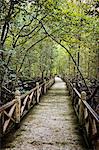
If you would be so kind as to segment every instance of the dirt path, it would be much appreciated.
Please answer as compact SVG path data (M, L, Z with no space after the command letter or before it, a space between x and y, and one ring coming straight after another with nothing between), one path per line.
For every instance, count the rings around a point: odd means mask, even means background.
M83 145L83 140L80 134L79 128L75 114L73 109L72 106L70 98L68 95L68 90L67 92L65 84L61 79L57 78L56 77L56 82L46 95L42 97L40 104L34 107L34 108L25 118L22 122L21 125L20 129L17 130L14 134L10 136L8 144L6 144L4 149L9 150L85 150L84 143Z

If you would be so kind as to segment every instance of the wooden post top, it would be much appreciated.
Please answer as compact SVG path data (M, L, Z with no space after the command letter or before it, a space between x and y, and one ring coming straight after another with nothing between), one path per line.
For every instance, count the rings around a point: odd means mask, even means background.
M76 83L73 83L73 86L76 87Z
M19 90L16 90L15 93L15 97L20 96L21 95Z
M81 93L81 98L82 100L86 100L86 93L87 92L83 91Z
M44 79L44 82L46 82L46 79Z
M39 86L39 82L36 82L36 86Z

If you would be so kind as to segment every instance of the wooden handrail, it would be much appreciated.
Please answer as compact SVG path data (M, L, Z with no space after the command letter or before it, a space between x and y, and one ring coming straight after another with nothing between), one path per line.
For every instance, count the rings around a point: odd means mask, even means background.
M93 116L98 123L99 123L99 116L98 115L91 107L86 101L82 101L83 103L89 111ZM81 98L81 94L78 92L76 88L73 88L73 89L80 99L83 100Z
M20 98L23 99L24 98L32 92L38 89L37 88L36 86L35 88L34 88L29 91L28 91L24 94L22 94ZM45 84L43 83L38 86L41 87Z
M2 106L0 108L0 113L5 109L13 105L16 101L15 99L13 100L9 102L8 102ZM32 89L31 90L26 92L26 93L21 95L20 98L21 99L25 98L26 96L30 94L34 91L37 90L37 87L36 87ZM43 83L38 86L41 87L45 84ZM48 84L49 84L49 82L45 83ZM51 78L51 80L52 80L52 79Z
M81 95L76 88L73 88L73 89L80 99L81 99Z
M91 148L95 149L93 150L98 150L99 148L99 135L98 137L99 131L98 132L99 128L99 125L98 127L99 121L99 116L88 103L87 100L86 96L86 92L84 91L81 92L81 93L76 89L74 84L72 84L66 77L62 79L67 83L67 86L69 90L73 103L72 103L74 107L74 109L76 113L79 120L80 125L81 124L85 139L86 143L88 146L88 147L92 146Z
M99 116L91 107L86 101L82 101L84 105L86 106L86 107L93 116L98 123L99 123ZM73 87L73 84L69 81L68 81L70 85L75 92L81 100L82 100L81 97L81 95L75 87Z
M18 90L15 91L15 99L9 102L8 102L2 106L0 108L0 138L2 138L2 136L9 132L10 129L11 131L11 126L12 128L15 124L19 124L21 120L28 111L36 104L40 102L40 96L41 98L42 94L46 94L47 91L50 86L51 88L51 86L54 82L54 78L52 79L47 80L49 81L44 80L44 82L40 84L37 81L36 85L37 86L24 94L20 95L20 91Z
M83 101L84 104L89 111L93 116L95 120L99 123L99 116L91 107L86 101Z
M98 123L99 123L99 116L98 115L91 107L86 101L82 101L84 104L89 111L93 116ZM81 100L83 100L81 98L81 94L78 92L76 88L73 88L75 92Z
M7 108L13 105L16 101L15 99L13 100L9 102L8 102L2 106L0 108L0 113ZM36 90L38 88L36 87L32 89L31 90L26 92L26 93L21 95L20 98L23 99L24 98L32 92ZM43 84L40 85L40 86L41 87Z
M20 98L23 99L24 98L32 92L38 89L37 88L36 86L35 88L31 89L31 90L26 92L26 93L21 95Z
M7 103L0 107L0 113L9 107L16 103L16 99L13 100Z

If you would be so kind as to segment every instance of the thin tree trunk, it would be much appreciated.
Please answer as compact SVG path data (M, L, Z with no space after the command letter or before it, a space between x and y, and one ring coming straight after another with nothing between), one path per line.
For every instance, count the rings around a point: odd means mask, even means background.
M2 86L4 74L3 59L3 53L4 52L0 51L0 104L1 106L3 101L2 100Z

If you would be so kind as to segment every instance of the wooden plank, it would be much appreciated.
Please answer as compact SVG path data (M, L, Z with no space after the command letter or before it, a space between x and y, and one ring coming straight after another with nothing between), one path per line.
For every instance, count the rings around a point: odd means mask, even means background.
M37 87L34 88L24 94L21 95L21 99L25 98L26 96L37 90ZM40 87L44 85L45 84L43 83L38 86Z
M41 87L45 84L43 83L38 86Z
M39 94L40 96L39 91L39 83L37 81L36 85L37 89L36 93L37 91L37 97L36 102L39 103Z
M84 115L85 121L88 117L88 111L86 107L84 111Z
M87 121L86 123L85 121L85 126L87 134L88 136L89 134L89 121Z
M30 106L33 99L34 91L33 91L29 97L28 105L28 109L30 109Z
M86 101L83 101L84 104L88 110L92 115L99 124L99 116L91 107Z
M83 102L85 106L95 119L99 124L99 116L91 107L86 101L81 101ZM78 92L76 88L73 88L76 93L79 97L80 98L81 98L81 94Z
M73 88L76 93L77 94L79 98L81 98L81 94L78 92L76 88Z
M46 79L44 79L44 94L46 94L46 89L47 91L46 86Z
M23 104L21 108L21 117L22 115L27 102L29 96L28 94L24 100Z
M97 133L97 129L95 119L93 119L92 124L92 135L98 134Z
M31 94L31 92L35 92L33 91L37 90L37 87L33 88L33 89L29 91L24 94L21 95L21 99L25 98L27 95Z
M12 116L16 107L16 99L13 99L13 100L4 105L0 107L0 115L2 120L2 114L4 114L9 118L4 122L3 120L3 123L2 130L3 128L2 132L3 134L6 133L7 129L9 125L10 121L12 121L16 123L16 119L15 121L14 118ZM35 101L33 100L34 103L36 100L37 96L36 98L37 87L36 87L32 89L24 94L23 93L20 97L20 102L19 100L20 104L22 100L23 102L23 106L21 108L21 115L23 114L26 104L28 100L28 96L29 98L29 102L28 104L30 105L32 101L32 99L36 99L35 100ZM55 79L51 79L46 83L48 87L48 88L53 84L54 80ZM44 85L44 81L42 84L40 84L38 88L39 90L38 89L39 93L38 96L40 95L42 91L42 86ZM11 109L9 111L9 113L6 112L6 110L7 108ZM24 98L24 102L23 100ZM32 105L31 107L33 107Z
M34 91L30 94L29 98L30 96L30 101L32 99L34 92Z
M15 116L16 120L16 124L19 124L20 123L21 111L21 105L20 92L21 91L17 90L15 92L16 106Z
M16 121L5 111L4 112L4 113L8 118L14 122Z
M39 89L39 97L41 94L41 86Z
M30 103L31 103L33 98L34 92L34 90L29 97L30 99Z
M15 109L16 105L14 104L10 110L8 114L10 118L9 119L5 121L3 128L3 133L5 133L5 131L6 131L8 126L11 119L10 119Z
M15 99L7 103L0 107L0 113L4 111L4 110L8 108L14 104L15 104L16 100Z

